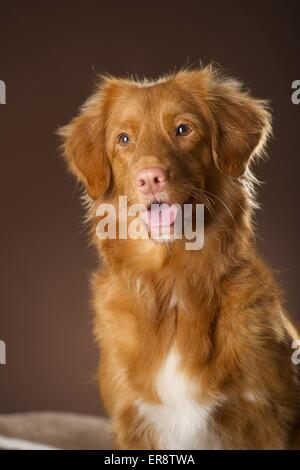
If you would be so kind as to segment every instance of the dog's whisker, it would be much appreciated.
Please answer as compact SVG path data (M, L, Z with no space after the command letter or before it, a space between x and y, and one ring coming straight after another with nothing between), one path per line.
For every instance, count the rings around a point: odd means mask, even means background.
M187 182L185 185L186 190L190 193L191 196L195 197L196 200L202 198L204 203L206 206L208 210L211 215L214 215L214 210L212 206L213 203L214 205L214 201L211 200L208 195L202 193L201 188L197 188L193 185L192 184Z
M221 203L229 214L232 219L234 223L235 227L237 227L235 218L232 212L226 203L219 197L212 193L207 191L208 190L201 189L201 191L202 191L214 198Z

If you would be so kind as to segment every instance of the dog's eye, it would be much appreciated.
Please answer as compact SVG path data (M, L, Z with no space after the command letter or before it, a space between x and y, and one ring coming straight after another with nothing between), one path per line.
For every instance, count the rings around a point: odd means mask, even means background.
M127 133L123 133L119 135L118 140L119 145L123 146L123 147L128 145L130 141L129 135Z
M192 131L192 129L186 124L181 124L177 127L176 134L178 136L185 136L189 135Z

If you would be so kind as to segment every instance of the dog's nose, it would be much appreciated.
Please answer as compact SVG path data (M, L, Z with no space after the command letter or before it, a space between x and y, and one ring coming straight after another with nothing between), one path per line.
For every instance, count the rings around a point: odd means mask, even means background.
M167 172L163 168L159 167L149 168L143 169L137 172L135 176L135 182L140 192L144 195L155 194L161 192L164 188L168 179Z

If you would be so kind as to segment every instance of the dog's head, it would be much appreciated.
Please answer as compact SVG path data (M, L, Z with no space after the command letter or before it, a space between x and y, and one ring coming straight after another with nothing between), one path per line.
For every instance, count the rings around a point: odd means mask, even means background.
M181 204L188 202L206 202L205 194L209 195L213 185L216 193L216 181L238 179L246 173L252 159L261 153L270 131L270 118L265 102L250 97L236 81L221 78L210 66L202 70L182 71L154 82L138 82L122 79L104 78L96 91L83 107L78 116L61 130L64 140L64 151L70 168L84 185L90 197L100 201L102 196L127 195L129 204L140 203L147 206L156 201Z

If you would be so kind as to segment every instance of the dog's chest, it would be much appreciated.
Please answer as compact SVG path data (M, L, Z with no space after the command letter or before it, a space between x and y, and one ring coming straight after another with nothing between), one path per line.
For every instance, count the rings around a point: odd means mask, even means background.
M196 390L196 384L185 376L179 368L179 356L175 351L171 351L162 365L155 379L156 390L161 401L160 405L140 400L138 403L139 411L149 424L154 426L159 439L159 446L163 449L215 449L220 447L218 441L211 430L212 413L214 409L214 404L204 404L199 403L195 400Z

